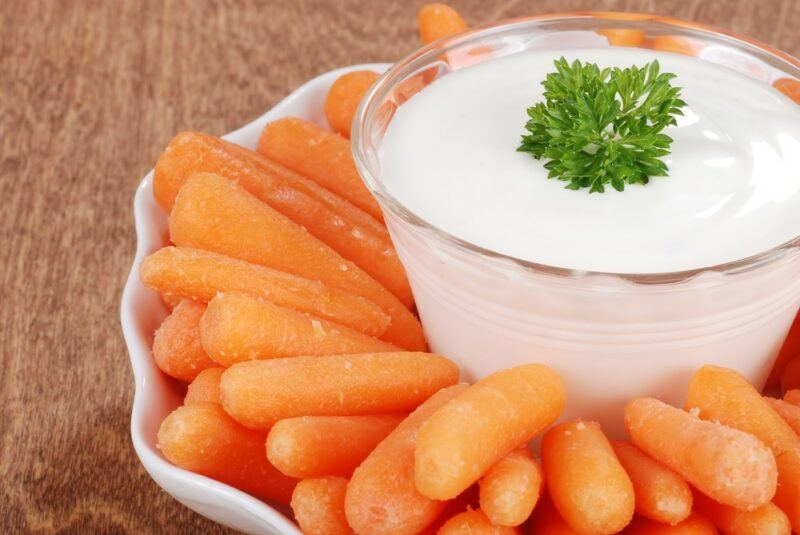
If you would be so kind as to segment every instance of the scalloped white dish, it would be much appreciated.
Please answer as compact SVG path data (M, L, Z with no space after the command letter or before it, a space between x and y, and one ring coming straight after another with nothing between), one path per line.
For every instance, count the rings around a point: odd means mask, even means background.
M121 324L135 379L135 391L131 419L131 435L134 448L145 469L161 488L192 510L214 521L247 533L302 535L294 522L279 510L260 500L229 486L174 466L162 456L157 447L156 435L160 424L166 416L182 403L183 388L156 367L151 352L153 333L168 313L157 293L144 287L138 275L139 264L148 255L167 244L167 217L154 200L152 192L152 169L141 181L134 197L134 214L137 242L135 258L123 292L121 306ZM365 64L338 69L319 76L304 84L266 113L236 131L225 135L224 139L251 149L255 148L259 135L267 122L287 116L298 116L326 126L323 104L327 90L337 77L348 71L366 69L383 72L390 64Z

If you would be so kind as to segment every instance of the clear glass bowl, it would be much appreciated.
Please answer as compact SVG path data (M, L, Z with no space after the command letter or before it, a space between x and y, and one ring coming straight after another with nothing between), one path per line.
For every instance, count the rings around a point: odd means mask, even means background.
M774 86L800 102L800 60L755 41L702 25L645 15L614 13L568 13L520 19L487 26L434 43L396 63L367 94L355 119L352 136L353 152L361 177L378 200L400 256L407 271L431 348L458 361L468 378L475 379L502 368L529 362L545 362L561 372L568 384L569 400L566 415L599 419L613 436L621 433L621 405L632 397L650 394L679 405L690 374L702 364L713 363L738 369L757 385L762 384L800 305L800 238L757 255L729 263L695 270L655 274L622 274L579 271L538 264L499 254L462 240L428 223L394 198L381 179L379 147L397 108L428 84L461 68L528 50L632 46L693 55L698 59L730 68Z

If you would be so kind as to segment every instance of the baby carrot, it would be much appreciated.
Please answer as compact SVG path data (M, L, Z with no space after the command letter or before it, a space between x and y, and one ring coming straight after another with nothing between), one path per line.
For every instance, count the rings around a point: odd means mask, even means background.
M316 357L300 357L243 362L233 365L223 373L221 383L221 401L227 412L236 420L250 428L267 429L278 420L300 416L327 416L380 414L409 411L440 389L456 383L459 373L457 366L446 358L428 353L404 353L400 352Z
M278 472L269 462L264 454L265 434L249 430L234 422L217 403L200 403L178 408L163 421L158 432L158 445L164 456L178 467L212 478L240 489L259 498L288 504L296 481Z
M645 32L638 30L615 28L596 30L598 34L606 37L610 45L621 47L641 47L645 41Z
M382 220L382 214L376 201L362 181L355 165L348 140L313 123L299 118L287 117L267 124L258 142L257 152L310 179L360 208L377 219Z
M694 501L696 510L710 519L717 528L727 535L790 535L791 529L788 518L777 506L770 502L752 511L744 511L720 504L699 492L695 492Z
M373 71L361 70L347 73L339 77L332 85L327 93L324 108L327 120L333 131L345 137L350 139L351 126L357 109L363 97L371 86L376 82L380 75Z
M291 507L298 524L305 535L347 535L355 533L349 526L345 517L344 504L347 480L340 477L324 477L313 479L306 479L298 483L294 490L291 500Z
M224 370L222 367L212 367L204 370L189 384L184 401L184 405L192 405L207 402L216 403L220 403L220 393L219 395L221 375Z
M448 5L441 3L431 3L423 6L418 13L418 23L420 38L423 44L429 44L439 39L453 35L464 31L468 28L467 24L458 12Z
M791 327L770 372L769 376L766 383L766 387L770 387L779 384L782 375L789 361L800 355L800 313L797 314Z
M391 323L381 338L404 348L415 350L424 349L426 345L420 323L406 307L392 294L354 264L344 259L305 230L231 182L213 174L195 174L184 184L176 200L170 219L170 236L176 245L209 250L324 283L330 287L349 292L374 302L391 318Z
M791 390L800 388L800 353L798 355L788 360L780 377L781 392L787 392Z
M202 172L212 172L234 182L248 192L309 231L314 236L328 245L343 257L355 263L398 297L407 307L411 307L413 300L407 278L385 227L376 219L315 183L254 152L211 136L191 132L177 135L159 159L155 169L154 190L159 201L165 209L170 211L180 188L191 175Z
M788 78L781 78L773 83L774 87L799 104L800 104L800 81Z
M405 417L400 414L349 416L306 416L280 420L270 430L266 444L267 456L274 466L283 473L292 477L305 478L328 476L340 476L349 477L353 471L369 454Z
M703 44L694 39L679 36L669 35L662 35L653 38L652 48L655 50L669 52L682 55L695 56L702 50Z
M769 501L774 496L777 476L775 462L772 452L759 440L750 434L721 424L701 420L691 414L651 398L638 398L628 403L625 409L625 424L634 444L651 456L682 476L697 489L721 503L746 510L752 510Z
M441 409L425 423L420 431L415 457L416 486L422 494L433 499L452 499L480 478L494 464L513 450L523 445L557 419L565 404L565 387L560 377L547 366L532 364L503 370L490 375L479 381Z
M486 474L479 480L480 492L480 508L492 524L500 526L519 526L529 517L539 499L543 487L544 479L541 467L527 446L513 451L492 466Z
M528 535L578 535L578 533L571 528L556 510L548 493L544 494L534 510L531 520L528 525Z
M468 508L479 508L479 490L478 485L473 485L466 490L454 499L447 502L441 514L435 520L419 533L419 535L437 535L441 527L451 518L463 512Z
M201 344L199 323L206 308L205 304L184 299L163 322L161 326L156 330L153 342L153 353L156 364L163 372L172 377L185 381L190 382L203 370L215 366L215 362L208 357Z
M792 429L796 434L800 434L800 406L794 405L784 400L767 397L765 398L772 409L781 416L781 417Z
M560 424L548 430L543 437L541 448L542 464L550 495L556 508L567 523L577 532L600 535L617 533L630 523L634 513L634 490L630 479L617 458L612 447L598 423L589 421L575 420Z
M792 389L785 393L783 398L785 402L800 406L800 389Z
M438 535L514 535L519 533L519 530L514 527L502 526L496 525L492 523L484 512L480 510L467 509L467 510L450 518L438 531Z
M686 407L699 409L700 418L717 421L751 434L759 439L771 449L777 462L778 470L778 489L773 501L787 514L794 530L800 531L800 440L789 425L774 411L760 394L745 378L735 371L714 366L705 366L695 373L690 383L686 399ZM716 497L706 492L712 499Z
M718 532L713 523L707 518L700 513L694 512L690 517L678 524L673 526L666 524L661 524L642 517L636 517L628 527L623 532L624 535L717 535Z
M286 308L280 307L243 293L220 293L210 301L200 323L200 332L204 349L213 360L225 367L247 360L256 360L287 357L398 351L397 347L349 328Z
M390 320L377 305L361 297L339 290L330 288L321 283L212 252L182 247L165 247L146 258L140 266L140 275L144 285L163 293L168 293L207 303L219 292L242 292L271 302L276 305L306 313L344 325L361 332L372 335L382 335Z
M684 520L691 514L693 501L691 489L682 477L646 454L630 442L618 441L612 444L617 457L633 483L635 502L635 512L639 515L657 522L674 525Z
M442 406L466 389L466 385L456 385L439 391L423 403L394 429L369 455L354 472L348 486L345 501L345 509L348 522L359 535L412 535L418 533L435 521L445 508L446 502L429 499L418 492L414 482L414 451L419 430L425 421Z

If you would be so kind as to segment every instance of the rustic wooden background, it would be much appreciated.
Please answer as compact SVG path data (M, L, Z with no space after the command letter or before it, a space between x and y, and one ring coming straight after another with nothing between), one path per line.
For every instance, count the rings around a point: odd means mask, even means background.
M129 439L129 414L134 386L117 318L120 293L135 251L131 205L134 188L175 132L190 128L220 135L248 122L304 81L317 74L343 65L395 59L417 47L415 15L421 1L172 1L0 0L0 403L0 533L189 533L225 531L176 503L152 482L138 463ZM561 0L517 1L453 0L471 24L528 14L584 9L651 12L710 23L752 36L800 55L800 0Z

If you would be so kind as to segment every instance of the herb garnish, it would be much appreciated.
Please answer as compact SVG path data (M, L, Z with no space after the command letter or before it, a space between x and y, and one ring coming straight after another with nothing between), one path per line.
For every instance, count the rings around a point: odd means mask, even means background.
M683 115L681 110L686 104L680 97L680 88L671 86L674 73L661 73L658 60L640 67L601 69L595 64L575 60L571 65L563 58L554 61L557 71L549 74L543 82L545 102L538 103L527 110L530 119L524 127L531 133L523 136L518 151L531 153L536 159L547 159L548 177L570 182L565 188L576 190L589 186L591 192L604 192L607 183L620 192L626 184L647 184L650 177L668 176L667 165L659 159L668 154L673 139L661 132L668 126L676 124L676 116Z

